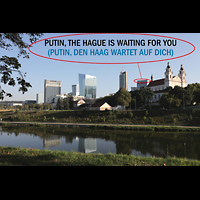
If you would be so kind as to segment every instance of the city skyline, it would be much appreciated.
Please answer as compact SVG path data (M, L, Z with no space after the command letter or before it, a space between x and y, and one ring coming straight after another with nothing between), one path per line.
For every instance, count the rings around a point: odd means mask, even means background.
M9 98L5 96L4 100L7 101L17 100L16 101L31 99L36 99L36 93L44 93L44 79L51 80L62 80L62 93L68 93L72 91L72 85L78 84L79 82L77 74L81 73L84 74L92 74L98 78L97 87L97 98L105 96L118 91L119 89L119 72L121 71L122 65L105 65L85 64L69 63L50 60L46 59L30 54L30 59L24 59L21 57L18 59L22 66L21 70L24 72L27 72L26 79L32 86L27 93L23 94L18 91L18 86L12 87L2 84L1 83L1 87L8 92L12 93L13 97ZM187 72L187 80L188 84L200 82L198 72L200 72L199 66L200 44L200 34L192 33L163 33L159 35L165 35L180 38L188 41L194 44L196 48L195 52L188 56L170 61L170 63L173 67L174 74L178 74L181 63ZM163 72L166 66L167 61L153 63L140 64L142 78L146 78L150 79L152 73L155 79L163 78ZM133 82L134 79L141 78L136 64L131 64L129 65L123 65L124 71L128 71L128 91L130 91L132 87L136 87L136 83ZM9 51L3 50L5 49L0 49L0 53L3 55L13 56L17 56L18 50L13 47L13 50ZM41 38L41 39L54 36L63 35L59 33L45 33ZM116 56L109 59L116 61L120 60L120 56ZM177 55L181 49L177 46ZM106 35L104 38L106 39Z

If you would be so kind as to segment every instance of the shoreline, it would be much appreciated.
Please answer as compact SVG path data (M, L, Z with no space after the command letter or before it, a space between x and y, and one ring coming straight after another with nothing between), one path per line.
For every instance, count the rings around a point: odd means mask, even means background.
M200 126L186 126L166 125L142 125L138 124L134 125L124 124L107 124L87 123L69 123L49 122L19 122L1 121L0 124L1 125L4 127L11 126L28 126L45 127L54 126L59 127L63 127L68 128L66 127L77 128L94 128L113 129L133 130L152 131L175 131L180 132L178 131L195 132L200 132Z

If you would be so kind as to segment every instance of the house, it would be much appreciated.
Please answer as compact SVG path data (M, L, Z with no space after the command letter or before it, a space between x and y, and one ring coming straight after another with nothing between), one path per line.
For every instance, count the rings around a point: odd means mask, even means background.
M81 99L81 100L74 101L73 103L73 107L76 108L80 106L81 105L87 103L85 101Z
M82 104L78 107L76 107L80 110L89 110L90 104L84 103L86 104Z
M110 110L113 108L106 102L104 103L96 103L90 106L92 107L88 108L91 110L97 110L101 111Z
M153 74L151 77L151 81L147 87L151 89L154 93L154 95L152 101L153 102L157 102L165 92L165 91L167 87L171 87L174 88L175 86L179 86L184 88L185 87L187 86L186 78L186 74L182 64L181 67L179 71L179 74L175 76L173 76L172 68L170 67L170 63L168 62L165 73L165 78L156 80L153 79Z

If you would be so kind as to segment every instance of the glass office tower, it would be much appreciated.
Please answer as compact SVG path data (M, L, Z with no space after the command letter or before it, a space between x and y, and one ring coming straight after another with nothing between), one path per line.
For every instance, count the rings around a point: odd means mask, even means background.
M97 78L94 76L89 75L85 74L79 74L79 95L82 96L86 97L87 98L96 98L96 90Z
M148 80L144 80L146 79L142 80L138 80L137 83L137 89L139 90L143 87L147 87L147 84Z
M47 99L52 96L55 95L60 95L61 93L61 81L47 80L45 80L44 83L44 103L47 103Z

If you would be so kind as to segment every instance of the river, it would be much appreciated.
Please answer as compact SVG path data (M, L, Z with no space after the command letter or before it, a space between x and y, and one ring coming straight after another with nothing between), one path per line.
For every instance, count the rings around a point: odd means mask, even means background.
M33 127L17 127L7 128L1 128L0 135L0 146L7 146L29 148L43 149L67 151L71 151L87 153L100 153L105 154L110 153L125 154L146 157L163 157L165 158L169 156L200 160L200 133L175 133L138 131L120 130L106 130L100 129L78 128L61 128L53 127L49 128Z

